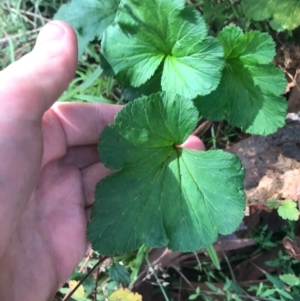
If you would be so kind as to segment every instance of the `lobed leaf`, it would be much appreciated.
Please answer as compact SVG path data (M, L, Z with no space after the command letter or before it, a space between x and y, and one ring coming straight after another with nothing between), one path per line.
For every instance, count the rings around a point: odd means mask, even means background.
M128 284L130 283L130 275L126 268L122 265L119 263L115 263L109 268L108 273L111 279L119 283Z
M197 10L185 7L185 0L122 0L116 18L116 23L108 28L104 35L102 46L103 50L103 55L116 75L125 75L130 85L136 88L146 84L162 63L163 67L161 85L162 90L173 95L177 94L190 99L194 98L198 95L206 95L216 88L220 80L221 72L224 65L223 50L219 42L215 39L207 36L207 29L204 21Z
M273 198L272 198L268 200L267 200L266 204L267 208L271 210L276 209L280 208L279 207L279 203L277 199Z
M286 81L282 71L270 64L275 54L275 46L270 36L264 33L254 31L245 33L238 27L231 25L224 28L218 37L224 48L226 62L221 81L217 89L210 94L206 96L196 98L194 101L198 109L203 116L211 120L218 121L225 119L233 125L239 127L244 131L252 134L265 135L271 134L284 125L287 107L286 100L278 94L283 93L286 85Z
M220 150L207 152L182 149L175 146L184 142L196 126L198 121L198 113L192 102L178 96L174 98L164 94L156 94L148 98L142 98L129 103L117 116L114 124L107 127L101 135L99 149L101 160L106 167L118 171L99 182L96 189L96 200L92 212L91 220L88 226L88 237L94 249L102 254L113 255L125 253L137 249L143 244L152 247L166 246L175 251L194 251L210 245L217 239L218 233L229 234L237 228L243 217L245 205L243 187L244 171L238 157Z
M261 21L266 19L270 19L270 24L272 28L278 31L288 30L292 30L300 25L300 0L259 0L261 1L253 0L242 0L242 6L243 10L246 16L257 21Z
M297 206L296 202L295 202L291 200L284 200L281 205L278 209L278 214L284 219L292 220L297 221L299 218L300 211L296 208Z
M56 14L54 18L60 20L62 20L68 23L73 27L77 34L78 41L79 55L81 55L85 49L88 43L96 38L100 40L105 30L113 21L116 15L117 10L120 0L87 0L83 1L79 0L73 0L66 4L62 5Z
M300 284L300 278L293 274L282 274L284 275L280 275L279 277L281 280L282 281L286 284L290 286L299 286Z

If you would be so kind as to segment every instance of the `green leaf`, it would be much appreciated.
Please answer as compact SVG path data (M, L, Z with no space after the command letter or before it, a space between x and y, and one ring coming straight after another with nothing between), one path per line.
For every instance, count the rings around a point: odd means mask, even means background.
M265 274L266 278L277 288L279 289L283 289L284 288L284 284L280 279L279 277L271 275L272 274L266 273Z
M266 19L270 19L270 24L272 28L278 31L288 30L292 30L300 25L300 17L299 19L300 11L300 0L258 0L242 0L242 6L243 10L246 16L253 19L257 21L261 21Z
M290 286L299 286L300 284L300 278L292 274L283 274L285 275L280 275L279 278L286 284Z
M218 38L224 47L226 63L222 76L221 82L217 89L209 95L195 99L195 103L201 115L211 120L218 121L225 119L229 121L232 125L239 127L244 131L252 134L267 135L272 133L284 125L287 106L286 100L278 94L285 92L286 81L283 72L270 64L275 54L275 45L270 36L267 34L254 31L245 33L238 27L231 25L223 29Z
M264 289L264 283L260 282L259 286L256 292L256 296L260 296L262 293Z
M291 200L284 200L281 205L278 209L278 214L284 219L292 220L297 221L300 213L298 209L296 208L297 206L296 202L295 202Z
M286 291L282 289L276 289L276 290L279 294L285 298L290 300L294 300L292 296Z
M148 257L148 254L150 251L152 249L144 245L143 245L136 251L134 259L130 262L131 276L131 280L132 284L137 278L139 274L141 266Z
M219 258L216 251L214 247L214 245L211 245L207 247L206 250L215 267L219 270L221 270Z
M103 132L100 138L99 148L101 160L106 167L118 171L99 182L96 189L96 200L92 212L91 221L88 226L88 237L94 249L102 254L112 255L126 253L136 249L144 244L150 247L166 246L175 251L195 251L210 245L217 239L218 233L227 234L232 233L238 226L243 218L245 205L243 187L244 170L238 158L232 154L222 151L197 151L175 147L184 142L197 125L198 113L192 102L180 97L170 97L165 94L156 94L148 98L141 98L129 103L117 116L113 125L109 125Z
M268 200L267 200L266 204L267 208L271 210L276 209L280 208L279 207L279 203L277 199L273 198L272 198Z
M155 73L146 83L139 87L133 87L129 85L129 87L127 82L126 84L126 79L120 80L120 76L116 79L121 83L123 83L122 96L127 100L133 100L139 98L143 96L149 96L153 94L157 93L161 91L161 81L163 68L162 64L161 67L158 68Z
M185 6L185 0L122 0L116 19L116 23L109 27L104 35L102 46L103 55L111 66L115 74L125 74L128 79L130 86L137 88L146 83L154 74L161 64L163 64L161 83L162 90L173 95L177 94L190 99L194 98L198 95L206 95L216 88L220 80L222 69L224 65L223 50L217 39L207 36L207 29L204 21L197 10Z
M195 300L199 297L200 293L200 287L197 287L195 291L195 294L191 294L188 299L189 300Z
M230 279L226 277L226 281L223 287L223 291L228 291L232 285L233 281L232 283L232 279L231 281Z
M119 283L128 284L130 283L130 277L129 273L126 268L122 265L118 263L115 263L109 268L108 273L110 277L110 278Z
M54 18L60 20L62 20L70 24L75 30L77 34L78 41L79 55L81 55L85 49L88 43L96 38L100 40L102 37L104 31L113 21L115 17L120 0L87 0L83 1L79 0L72 0L71 2L66 4L62 5L56 14Z
M276 289L267 289L258 296L263 298L266 297L267 297L271 295L274 295L276 291Z
M219 293L218 292L221 290L217 288L214 284L209 282L205 282L206 286L213 292Z

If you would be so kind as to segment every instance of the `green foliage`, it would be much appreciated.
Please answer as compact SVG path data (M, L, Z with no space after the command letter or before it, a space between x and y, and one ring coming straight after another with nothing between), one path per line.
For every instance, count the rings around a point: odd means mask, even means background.
M84 279L86 280L82 283L82 285L84 289L87 294L91 293L95 286L95 282L92 276L87 277L89 278ZM71 280L80 281L86 276L85 274L78 272L74 272L71 276L70 278Z
M284 273L290 273L291 265L291 264L296 263L298 263L297 259L290 261L291 257L288 253L284 253L282 252L284 251L280 250L275 260L267 261L266 260L265 265L272 267L280 268Z
M286 284L290 286L299 286L300 284L300 278L296 276L293 274L283 274L285 275L280 275L280 277L279 277L281 280L282 281Z
M93 208L91 220L88 226L88 237L94 249L100 253L112 255L129 252L136 249L143 244L152 247L168 246L171 250L186 251L194 251L212 244L219 233L228 234L235 230L243 218L243 212L245 208L243 186L244 171L237 156L221 151L195 151L176 147L184 142L198 123L198 112L191 102L179 97L169 97L163 94L156 94L147 99L142 98L128 104L117 116L114 124L107 127L102 133L99 146L101 159L105 166L119 171L99 182L96 191L96 202Z
M103 72L100 66L94 69L92 65L82 70L79 67L76 73L76 77L70 84L67 90L60 96L59 101L82 101L95 103L99 102L108 103L114 103L120 101L117 99L111 100L106 97L111 94L112 86L112 79L106 77L102 75Z
M211 120L216 121L227 119L229 123L240 128L244 131L252 134L267 135L272 133L284 125L287 106L285 98L277 96L285 90L286 81L283 72L271 65L275 52L275 46L270 36L267 34L256 31L245 33L238 27L232 25L224 28L218 37L224 48L225 52L226 65L223 71L221 82L217 89L210 94L204 97L198 97L194 102L203 116Z
M273 198L272 198L268 200L267 200L266 204L267 208L271 209L269 210L278 209L280 205L277 199Z
M266 284L260 283L259 285L255 285L251 286L248 290L249 292L254 291L256 292L256 296L264 298L268 297L268 300L273 300L275 301L280 300L284 301L289 300L299 300L300 292L300 286L299 288L300 281L296 271L297 270L299 271L299 260L291 260L291 257L285 253L281 250L280 250L275 260L269 261L264 263L268 266L274 267L283 272L281 275L273 275L265 272L265 277L269 280L270 284Z
M266 278L273 284L275 288L279 289L283 289L284 288L284 284L280 279L278 276L274 276L268 273L265 273Z
M298 295L297 290L290 289L285 286L285 283L281 278L285 279L286 281L290 281L292 282L296 279L295 275L289 274L291 275L282 275L279 277L271 275L272 274L265 273L267 279L270 281L271 285L267 285L262 282L258 285L251 286L248 290L249 292L254 291L256 292L256 296L259 297L263 298L267 298L267 300L275 301L280 300L284 301L289 300L298 300L294 297Z
M212 262L217 269L219 270L221 269L220 264L220 262L216 251L213 245L209 246L206 249L208 255L212 261Z
M277 246L277 243L273 242L273 232L268 230L268 225L264 225L266 226L260 227L261 226L256 227L255 232L251 235L252 237L255 241L258 246L259 250L259 251L266 250L273 248L273 247Z
M131 283L134 283L138 276L143 263L148 257L148 253L152 249L144 245L142 245L138 250L135 255L135 259L130 262L131 275L130 280L131 278Z
M88 43L96 38L100 40L105 30L113 21L115 17L116 13L120 0L87 0L83 1L79 0L73 0L66 4L62 5L57 13L54 18L60 20L62 20L70 24L76 31L78 40L79 56L83 53Z
M185 7L185 0L147 0L143 1L123 0L118 11L115 24L109 27L103 36L103 55L110 65L115 75L125 75L125 82L134 87L139 87L146 83L155 73L162 63L163 69L160 82L162 90L173 95L177 94L190 99L200 95L206 95L217 87L220 80L220 74L224 64L223 59L223 50L220 44L216 39L207 36L207 27L199 13L194 9Z
M294 221L298 220L300 212L299 211L296 207L297 207L297 203L291 200L284 200L278 209L278 213L283 219L294 220Z
M61 288L60 291L61 293L66 294L68 293L70 288L72 289L81 281L85 278L83 282L74 293L72 297L72 300L79 301L83 301L87 300L87 296L92 292L95 287L95 282L92 276L91 275L86 278L86 274L78 272L73 272L69 279L69 288Z
M284 219L286 219L290 221L290 222L295 221L297 221L299 218L300 212L297 208L297 204L295 201L291 200L285 200L281 202L275 199L271 199L267 201L267 207L272 210L273 209L277 209L278 211L279 216L280 216Z
M258 0L242 0L242 4L243 10L246 16L257 21L261 21L266 19L270 19L270 24L272 28L278 31L288 30L292 30L300 25L300 0Z
M200 287L198 287L195 289L195 293L190 295L188 299L189 300L194 300L198 298L200 294Z
M128 284L130 283L130 275L126 268L122 265L119 263L115 263L109 268L108 273L111 279L119 283Z

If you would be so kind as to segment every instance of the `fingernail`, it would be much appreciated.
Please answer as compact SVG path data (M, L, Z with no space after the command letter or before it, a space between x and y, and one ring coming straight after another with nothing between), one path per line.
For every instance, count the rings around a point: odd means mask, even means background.
M36 44L37 45L44 42L49 41L57 40L62 38L65 33L65 29L59 22L53 21L43 27L40 32L37 39Z

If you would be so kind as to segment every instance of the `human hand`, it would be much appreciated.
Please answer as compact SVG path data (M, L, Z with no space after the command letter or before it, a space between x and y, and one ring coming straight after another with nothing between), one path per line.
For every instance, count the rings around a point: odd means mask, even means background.
M73 103L52 105L73 78L77 63L76 37L72 29L62 22L52 22L42 29L33 51L0 73L0 248L0 300L6 301L23 300L38 301L51 300L56 291L66 280L85 254L87 247L86 236L87 212L93 201L94 188L98 180L110 173L99 162L96 146L100 133L105 126L112 121L120 106L115 106L102 104L94 105Z
M99 161L96 146L100 133L106 125L112 122L116 113L122 107L103 104L96 105L73 103L52 105L73 78L77 62L76 38L72 29L63 22L50 22L41 32L33 51L0 73L0 238L0 300L9 300L38 301L51 300L56 291L63 284L86 253L87 245L85 236L88 212L94 200L94 189L97 182L110 173ZM196 149L204 149L204 145L198 138L190 137L181 147Z

